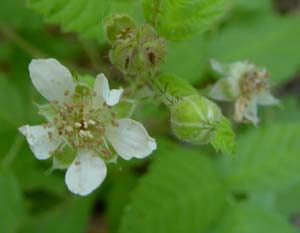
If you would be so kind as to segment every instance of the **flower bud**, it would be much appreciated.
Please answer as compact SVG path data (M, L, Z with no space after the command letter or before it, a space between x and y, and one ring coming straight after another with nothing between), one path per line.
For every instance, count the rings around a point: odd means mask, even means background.
M125 40L116 40L113 44L112 48L110 52L110 60L120 71L126 75L133 76L137 75L141 76L141 73L150 74L154 74L158 72L160 65L164 58L165 54L165 41L161 38L158 37L155 31L152 27L147 25L135 30L131 33L131 37L129 37Z
M170 108L171 112L171 126L172 130L176 137L184 141L194 144L206 144L210 142L214 137L215 131L219 124L222 118L222 115L219 108L211 101L199 95L191 95L182 98L175 104Z
M105 21L104 29L107 37L110 43L112 44L117 40L126 40L132 37L132 34L136 28L136 24L135 23L129 16L120 14L116 14L111 17Z

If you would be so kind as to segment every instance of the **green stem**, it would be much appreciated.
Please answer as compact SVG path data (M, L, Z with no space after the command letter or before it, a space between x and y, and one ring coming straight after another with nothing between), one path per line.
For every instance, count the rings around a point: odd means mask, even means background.
M36 48L34 47L28 42L24 39L14 30L6 25L0 24L0 31L3 35L5 37L9 40L16 44L17 46L27 53L33 57L45 57L45 54Z
M8 152L7 153L4 157L2 161L2 165L6 167L10 167L13 162L18 154L24 142L24 137L20 134L18 133L15 138L14 141L11 146Z
M160 12L160 7L161 1L159 0L153 0L153 9L152 9L153 11L151 23L154 28L158 27L157 26L158 17Z

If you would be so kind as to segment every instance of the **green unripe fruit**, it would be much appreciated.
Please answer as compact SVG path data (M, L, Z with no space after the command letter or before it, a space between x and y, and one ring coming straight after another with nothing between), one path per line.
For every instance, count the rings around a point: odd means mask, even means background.
M217 105L211 101L199 95L192 95L181 98L176 104L170 107L171 113L171 127L173 132L178 139L194 144L205 144L211 142L214 136L216 129L220 123L222 116L221 112Z
M125 40L129 39L133 37L133 32L134 34L136 29L136 25L135 23L129 16L120 14L116 14L106 20L104 25L104 29L109 42L112 44L117 40Z

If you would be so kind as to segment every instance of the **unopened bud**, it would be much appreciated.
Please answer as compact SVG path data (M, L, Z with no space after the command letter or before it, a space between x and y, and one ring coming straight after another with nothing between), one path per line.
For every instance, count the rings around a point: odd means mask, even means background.
M135 30L132 34L132 38L128 38L127 40L116 40L111 49L110 54L110 59L113 64L123 73L127 75L134 76L141 73L154 74L158 72L161 64L165 56L165 43L164 39L158 37L155 30L149 25L146 25L142 27Z
M129 39L133 36L132 34L136 28L136 24L135 23L129 16L121 14L116 14L106 20L104 27L105 32L109 42L113 44L116 40L125 40Z
M175 136L184 141L194 144L204 144L208 143L213 139L215 131L221 120L222 116L221 112L217 105L211 101L199 95L190 95L182 98L174 105L170 108L171 112L171 127Z

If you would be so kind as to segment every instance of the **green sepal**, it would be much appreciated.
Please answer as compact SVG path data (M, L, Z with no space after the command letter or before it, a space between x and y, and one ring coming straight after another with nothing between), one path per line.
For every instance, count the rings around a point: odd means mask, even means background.
M222 117L222 119L219 124L216 128L214 136L211 141L211 143L215 150L220 150L227 154L231 155L235 153L236 151L235 134L232 129L230 121L225 117Z
M78 153L74 150L68 147L65 147L64 149L60 151L58 149L53 156L53 169L67 169L71 164L74 160L77 154Z
M116 118L118 119L125 118L130 118L134 111L136 106L136 102L127 100L123 100L118 103L118 104L114 106L114 111L116 114Z
M38 109L38 113L44 117L47 121L52 122L54 118L55 114L55 110L54 109L51 105L52 104L46 104L42 105L36 104L36 105Z
M93 88L94 87L95 77L94 77L90 75L79 75L75 78L77 78L78 86L85 86L89 88Z
M147 25L143 25L132 32L128 38L116 40L113 44L109 54L110 61L114 65L126 76L137 77L153 76L158 73L161 64L165 56L165 40L158 37L156 32L151 26Z
M104 24L104 30L109 43L113 44L117 39L126 39L126 36L130 36L129 35L132 31L136 29L136 24L128 15L120 14L116 14L112 16L108 18L107 18Z

